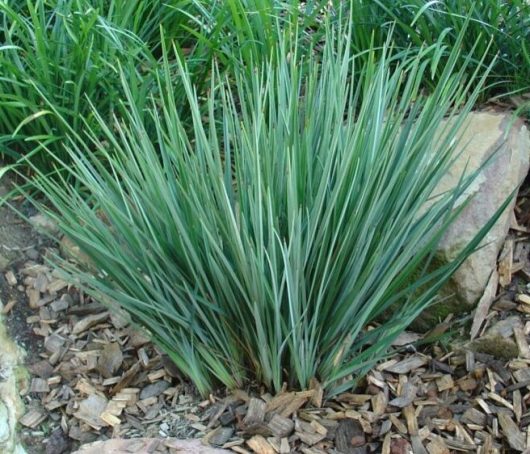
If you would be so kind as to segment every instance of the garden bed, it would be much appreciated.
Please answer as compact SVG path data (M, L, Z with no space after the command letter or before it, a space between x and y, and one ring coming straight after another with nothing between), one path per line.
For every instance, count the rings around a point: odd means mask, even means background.
M530 414L527 410L530 385L530 299L525 288L530 272L526 189L522 189L518 205L520 224L515 224L507 243L510 257L503 256L502 277L507 284L489 311L473 352L442 341L422 347L416 345L424 336L406 331L395 343L395 352L389 359L373 369L357 389L323 402L318 384L311 390L298 393L287 392L274 396L252 388L227 394L223 390L207 399L200 399L174 365L118 312L111 310L62 281L48 265L43 264L43 257L57 247L20 222L11 223L28 239L27 244L18 243L16 256L3 273L4 314L11 336L27 350L26 365L31 375L28 389L24 390L26 411L20 420L20 436L29 454L72 452L83 444L115 438L153 437L202 438L205 443L239 452L356 452L406 453L412 450L419 453L524 451L530 436ZM426 335L441 335L456 323L449 318ZM454 333L464 342L463 329L459 327ZM497 348L490 348L492 335Z

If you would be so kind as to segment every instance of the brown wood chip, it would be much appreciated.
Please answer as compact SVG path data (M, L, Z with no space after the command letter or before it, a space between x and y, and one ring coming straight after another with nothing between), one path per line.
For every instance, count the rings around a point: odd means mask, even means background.
M276 454L276 452L263 436L259 435L255 435L246 442L249 447L254 450L255 453L262 454Z
M72 331L73 334L79 334L100 323L104 321L108 318L109 312L106 312L90 315L80 320L73 326Z
M526 438L517 425L509 415L503 412L498 414L498 420L505 437L509 444L512 448L518 451L524 451L526 444Z
M428 363L428 360L425 356L416 355L409 358L407 358L385 369L388 372L399 374L406 374L410 372L423 366Z

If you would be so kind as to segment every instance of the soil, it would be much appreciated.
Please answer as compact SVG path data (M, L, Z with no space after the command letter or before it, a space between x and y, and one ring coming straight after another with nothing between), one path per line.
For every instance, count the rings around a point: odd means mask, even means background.
M25 220L12 209L18 210L24 216L31 216L36 212L20 199L11 201L12 208L6 205L0 206L0 297L4 305L8 302L13 300L17 301L10 312L3 318L9 337L25 350L25 364L29 365L37 361L43 348L43 342L42 337L36 336L33 331L31 325L27 324L26 319L35 312L29 307L26 295L23 287L11 287L6 280L4 273L15 270L23 261L37 257L50 245L50 241L36 232ZM43 434L29 434L22 432L20 438L28 454L40 454L45 452L42 442ZM10 191L11 181L6 181L0 188L0 197L4 197Z

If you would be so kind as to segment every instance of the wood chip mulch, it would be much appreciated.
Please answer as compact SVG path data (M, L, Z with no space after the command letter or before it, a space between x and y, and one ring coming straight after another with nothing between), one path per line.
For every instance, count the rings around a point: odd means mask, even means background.
M463 452L486 453L530 452L530 296L526 284L530 279L530 231L514 219L510 236L499 259L499 291L494 302L476 309L473 322L474 338L471 342L438 343L424 347L414 347L423 336L408 332L402 334L395 343L396 352L390 359L374 368L356 390L325 401L317 381L309 390L298 392L286 391L276 395L245 390L200 400L171 361L128 323L127 317L116 310L112 311L68 285L52 270L38 261L26 261L3 275L8 284L24 292L33 311L26 321L44 342L39 357L28 365L31 377L25 396L27 412L20 421L26 433L43 439L44 452L56 454L70 452L81 444L112 438L156 437L202 438L203 443L241 453L289 453L322 454L326 453L443 454ZM14 310L22 301L10 301L3 307L4 314ZM523 193L518 202L519 211L529 203ZM449 318L437 328L438 334L451 325ZM466 335L469 342L469 326Z

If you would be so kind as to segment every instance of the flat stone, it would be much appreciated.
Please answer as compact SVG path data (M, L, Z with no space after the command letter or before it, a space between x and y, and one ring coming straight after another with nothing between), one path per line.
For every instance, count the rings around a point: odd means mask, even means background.
M141 391L139 396L140 400L158 396L164 392L164 391L170 387L170 383L164 380L161 380L154 383L148 385L144 387Z

